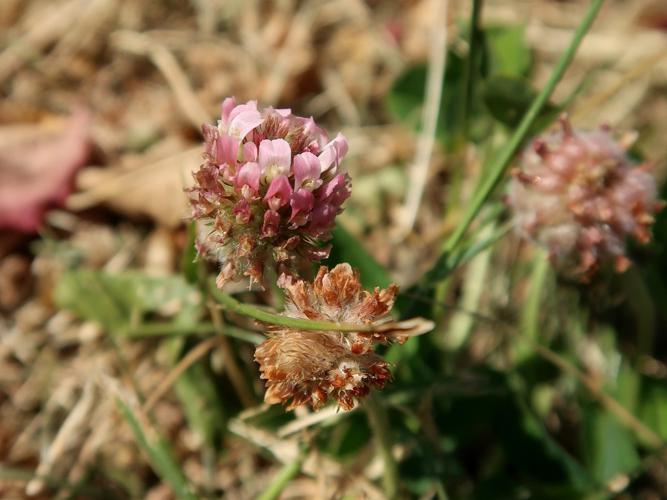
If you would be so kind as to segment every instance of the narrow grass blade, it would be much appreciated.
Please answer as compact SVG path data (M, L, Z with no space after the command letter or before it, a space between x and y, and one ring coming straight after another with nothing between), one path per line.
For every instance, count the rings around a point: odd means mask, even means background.
M149 437L149 432L146 431L137 417L127 404L118 397L116 400L121 413L130 426L133 433L140 447L147 455L155 471L160 477L163 480L171 486L176 497L180 500L196 500L197 497L192 490L186 478L171 454L168 444L151 429L150 432L153 436Z

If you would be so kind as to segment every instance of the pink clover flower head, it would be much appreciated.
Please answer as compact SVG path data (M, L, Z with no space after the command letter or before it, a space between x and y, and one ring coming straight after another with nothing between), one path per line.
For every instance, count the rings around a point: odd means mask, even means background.
M192 209L192 218L206 229L198 231L197 249L200 255L221 261L222 270L217 282L220 287L229 281L248 277L261 285L265 265L275 266L279 272L292 272L304 261L317 261L327 257L329 249L324 243L330 238L336 215L342 211L342 204L351 194L351 183L348 175L341 170L341 163L348 150L347 139L340 133L331 141L313 119L293 115L290 109L258 108L256 100L240 104L230 96L223 101L217 127L207 124L202 127L204 142L203 165L194 173L195 185L188 190Z
M602 266L612 264L617 272L624 272L632 263L626 255L626 240L631 237L643 244L651 240L650 228L654 216L664 204L658 200L656 183L648 164L635 165L627 155L628 141L616 141L607 126L593 131L573 130L567 118L562 117L560 130L536 139L520 156L519 167L514 169L506 200L513 211L517 230L521 235L546 247L552 260L563 274L586 281Z

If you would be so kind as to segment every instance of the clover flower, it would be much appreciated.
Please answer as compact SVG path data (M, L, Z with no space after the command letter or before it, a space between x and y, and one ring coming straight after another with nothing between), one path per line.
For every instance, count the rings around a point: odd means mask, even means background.
M372 388L382 389L391 377L388 363L372 351L375 345L393 342L404 343L409 336L424 333L433 327L431 322L418 318L403 322L395 322L388 316L399 287L394 284L383 290L376 288L373 292L363 291L358 274L347 264L339 264L330 271L322 265L313 283L282 275L278 284L286 293L286 308L283 315L288 317L368 326L373 325L373 331L350 332L301 330L275 325L269 328L269 338L256 348L255 359L260 365L261 378L267 379L265 401L272 404L279 403L286 404L289 410L306 403L316 410L332 398L345 410L352 410L358 400L368 394Z
M222 112L217 127L207 124L202 127L205 141L204 163L194 175L196 185L189 190L193 218L202 224L197 244L198 253L221 261L222 269L217 280L218 287L246 276L261 285L265 263L275 264L281 272L295 268L299 261L317 261L328 256L329 248L321 244L330 238L334 220L351 191L349 175L340 171L340 162L347 152L348 142L341 133L329 142L324 131L317 126L313 119L292 115L289 109L258 109L256 100L237 105L234 98L226 98L222 104Z
M626 240L629 236L644 244L651 240L650 226L654 220L654 215L663 205L658 201L656 183L647 164L635 165L625 152L628 145L615 141L607 126L593 131L573 130L567 118L562 117L560 130L537 139L520 156L520 166L513 171L514 180L510 183L507 200L513 210L517 229L523 235L543 245L549 250L551 258L566 274L586 280L602 265L612 263L617 272L624 272L631 263L626 254Z

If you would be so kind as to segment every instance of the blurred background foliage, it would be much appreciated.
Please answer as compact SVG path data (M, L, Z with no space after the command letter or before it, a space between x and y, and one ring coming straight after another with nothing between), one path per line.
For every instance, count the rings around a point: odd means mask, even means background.
M555 275L542 252L511 234L501 186L483 209L456 254L442 252L476 188L544 84L589 3L533 0L469 2L420 0L381 2L352 0L151 2L6 0L0 7L0 138L22 131L39 146L44 122L69 127L64 117L78 107L91 117L85 136L91 147L65 204L47 210L36 234L3 231L0 273L0 493L8 498L385 498L381 478L393 475L400 498L667 498L667 249L667 211L658 216L651 245L630 249L634 266L621 276L604 273L585 285ZM359 270L365 287L402 285L396 315L407 318L418 314L437 322L433 332L382 352L393 365L394 381L374 401L386 410L387 422L370 422L362 408L343 413L330 406L316 414L265 406L252 347L263 339L262 325L215 308L205 284L214 267L196 260L182 189L200 158L199 123L213 120L222 97L230 94L312 114L332 132L341 127L352 143L348 168L353 179L353 195L335 231L329 265L347 261ZM620 131L639 130L635 156L654 160L656 177L664 179L667 67L666 9L661 1L608 1L559 87L532 126L530 135L549 128L560 113L567 110L578 127L607 122ZM413 186L429 76L434 64L435 32L447 43L433 149L416 222L405 230L401 216L408 190ZM250 292L241 286L230 291L243 301L281 308L279 291ZM24 137L8 150L19 159L33 144ZM16 175L3 164L6 145L0 139L0 176ZM46 170L60 168L55 150L49 150ZM383 447L395 457L396 471L381 457ZM471 22L473 4L480 8L478 22Z

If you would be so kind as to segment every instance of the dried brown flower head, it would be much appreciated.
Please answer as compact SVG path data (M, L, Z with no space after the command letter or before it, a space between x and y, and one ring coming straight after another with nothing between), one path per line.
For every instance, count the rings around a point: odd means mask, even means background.
M432 323L419 318L399 323L395 322L388 316L399 287L393 284L382 290L376 288L372 293L362 289L358 275L349 264L339 264L330 271L323 265L312 283L282 275L278 285L286 291L286 306L284 315L288 317L359 325L363 327L373 326L372 331L349 332L302 330L278 326L269 327L269 338L257 347L254 358L260 365L261 377L267 380L265 402L286 404L289 410L306 403L317 410L330 398L335 399L344 410L351 410L355 405L357 400L367 395L372 387L381 389L391 377L388 363L372 351L375 344L393 342L403 343L410 336L424 333L432 328Z
M656 182L647 164L635 165L624 151L632 141L616 141L606 126L594 131L573 130L565 115L561 120L561 129L537 139L523 153L509 188L507 200L513 210L517 227L521 234L545 246L549 251L552 259L564 274L586 280L602 265L612 263L620 273L630 265L626 252L625 239L632 238L646 244L651 238L650 228L654 215L663 205L657 198Z

